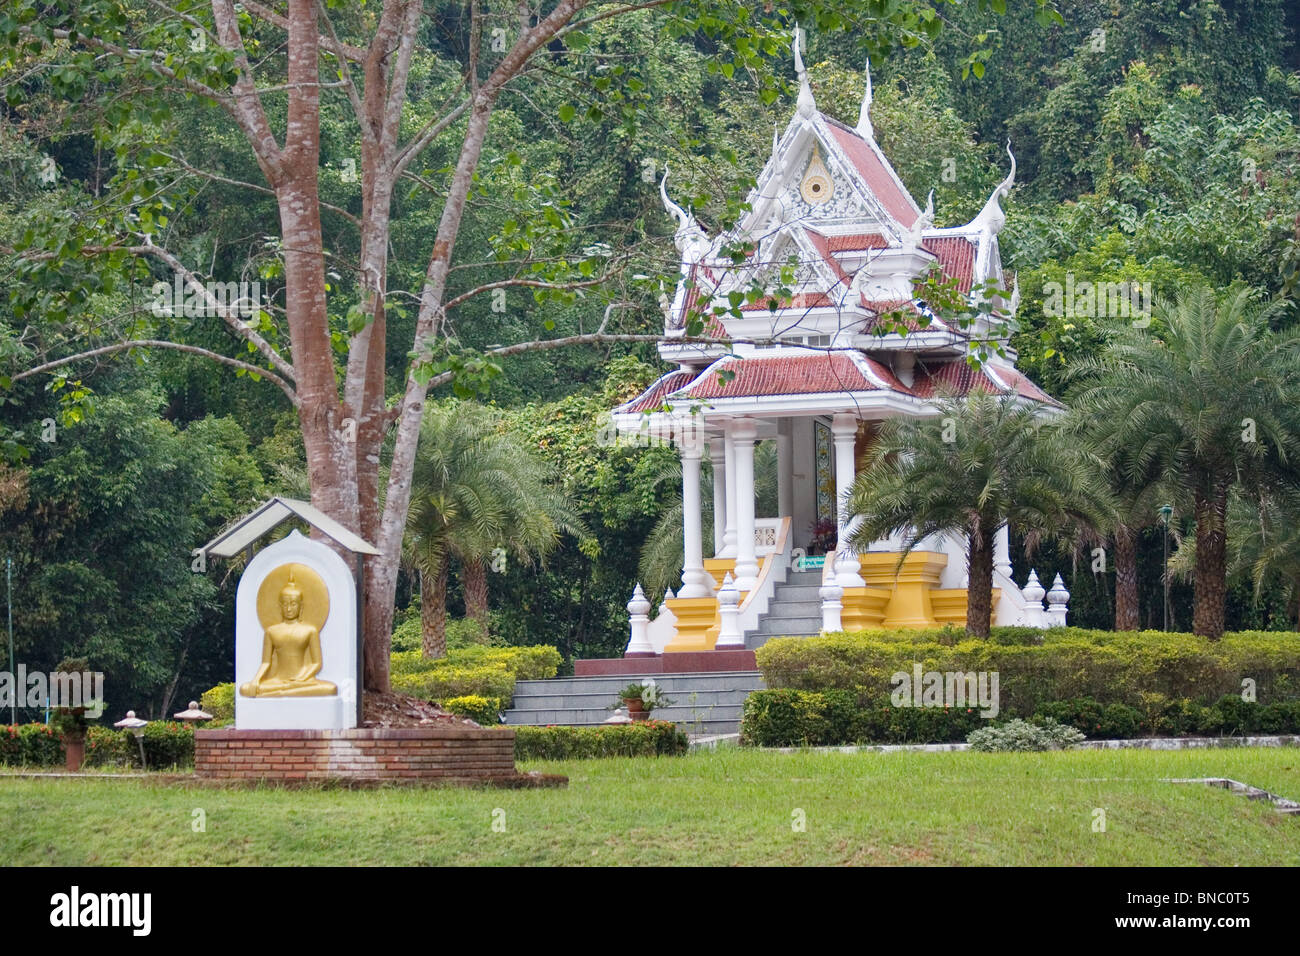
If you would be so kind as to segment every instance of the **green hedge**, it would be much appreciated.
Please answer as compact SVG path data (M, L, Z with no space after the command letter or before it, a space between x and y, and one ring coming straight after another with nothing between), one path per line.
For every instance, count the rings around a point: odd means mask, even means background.
M475 696L499 699L503 708L511 705L515 681L554 678L563 659L555 647L542 646L492 647L478 646L449 650L446 658L425 659L418 650L394 653L392 657L392 686L394 691L441 702L460 697Z
M501 699L494 697L489 698L478 695L467 695L461 697L449 698L441 702L444 708L454 714L471 719L485 727L494 727L500 724Z
M585 727L555 726L521 726L514 728L516 732L515 756L517 760L549 760L613 757L667 756L684 754L688 748L688 736L671 722L650 720L642 722Z
M0 726L0 764L12 766L55 767L63 765L64 755L60 736L41 722L15 726ZM194 729L177 722L154 721L145 726L143 733L144 748L149 770L192 766L194 750ZM131 732L92 724L86 731L85 767L108 767L139 768L139 745Z
M855 743L927 743L964 741L970 732L988 724L976 708L898 707L891 704L888 696L865 700L850 690L809 691L790 689L754 691L744 701L741 730L741 743L760 746L830 746Z
M848 690L811 691L780 689L752 692L745 701L741 731L741 743L759 746L832 746L854 744L940 743L965 741L971 732L994 725L979 715L978 708L900 707L891 704L888 697L865 699ZM1239 695L1228 695L1209 705L1187 700L1166 702L1156 710L1146 712L1123 704L1103 704L1090 697L1041 703L1032 714L1032 722L1042 724L1052 720L1077 729L1090 739L1123 739L1147 736L1235 736L1247 734L1300 734L1300 700L1266 704L1244 702ZM1004 708L999 715L1000 721L1019 719L1026 715Z
M0 726L0 764L12 766L55 766L64 762L61 740L57 734L43 723L28 723L30 724Z
M199 703L202 710L213 715L213 723L233 721L234 715L235 686L233 682L228 682L217 685L202 694Z
M1002 711L1032 714L1042 702L1090 697L1105 705L1120 703L1149 714L1171 701L1192 700L1208 704L1225 695L1241 693L1243 677L1255 680L1258 699L1274 703L1300 696L1300 634L1288 632L1239 632L1225 634L1218 643L1183 633L1092 631L1074 628L1058 628L1034 633L1024 628L994 628L990 641L968 640L953 628L912 631L867 631L812 638L781 638L770 641L757 651L758 665L769 689L852 690L867 698L890 693L891 675L920 663L925 671L997 671Z

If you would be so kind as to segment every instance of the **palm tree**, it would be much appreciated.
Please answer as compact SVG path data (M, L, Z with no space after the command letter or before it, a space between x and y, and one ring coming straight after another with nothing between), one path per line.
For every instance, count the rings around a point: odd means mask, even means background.
M860 551L884 536L901 535L904 555L930 535L959 535L966 539L968 568L967 635L987 639L991 619L995 537L1002 527L1012 522L1023 535L1030 550L1047 537L1081 536L1110 520L1113 512L1098 460L1060 439L1057 428L1014 394L971 393L963 398L948 394L938 397L939 419L894 419L883 424L869 460L851 488L846 515L852 523L848 543Z
M450 560L456 558L465 567L467 612L487 626L486 563L498 548L522 562L547 554L556 544L561 530L582 533L581 522L546 483L546 465L504 431L501 418L487 408L469 403L430 404L423 421L413 477L412 502L407 527L407 560L421 572L422 648L427 658L446 655L446 595Z
M1274 332L1269 327L1283 306L1257 303L1251 290L1231 290L1220 298L1211 289L1195 289L1172 301L1153 302L1154 326L1145 329L1126 327L1114 330L1100 355L1080 360L1073 373L1083 383L1070 400L1076 413L1099 423L1093 431L1093 449L1107 461L1121 455L1131 473L1158 476L1190 500L1196 531L1193 632L1215 640L1224 630L1227 565L1226 513L1232 488L1264 481L1269 474L1286 473L1300 445L1300 331Z

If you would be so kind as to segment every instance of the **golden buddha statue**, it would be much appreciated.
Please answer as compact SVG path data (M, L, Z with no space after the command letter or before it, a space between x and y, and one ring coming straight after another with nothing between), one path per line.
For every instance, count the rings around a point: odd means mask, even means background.
M323 582L311 569L301 565L293 564L277 569L267 576L259 595L259 616L264 626L264 638L261 662L255 677L239 686L240 693L246 697L310 697L336 695L336 684L316 679L323 665L319 632L328 612L328 595ZM275 592L267 587L283 576L286 570L289 578L278 594L279 622L267 624L268 618L275 616L265 598ZM295 581L295 573L305 573L307 588L316 599L312 615L305 614L304 590Z

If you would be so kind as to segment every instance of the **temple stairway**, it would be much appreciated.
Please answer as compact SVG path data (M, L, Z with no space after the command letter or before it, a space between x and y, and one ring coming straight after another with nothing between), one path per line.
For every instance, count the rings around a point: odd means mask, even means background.
M507 725L566 725L583 726L600 725L613 714L612 705L618 704L618 692L627 685L653 679L660 692L672 701L672 705L654 710L653 718L672 721L692 736L734 733L738 731L744 699L750 692L765 687L758 671L719 672L565 677L517 682L512 709L505 713Z
M815 636L820 633L822 624L822 610L819 592L822 581L822 571L817 569L790 573L785 582L777 585L766 613L757 628L746 632L745 641L747 649L756 649L774 636Z

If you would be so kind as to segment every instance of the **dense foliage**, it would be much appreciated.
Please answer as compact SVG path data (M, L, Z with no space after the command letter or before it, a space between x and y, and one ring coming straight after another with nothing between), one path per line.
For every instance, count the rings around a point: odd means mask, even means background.
M308 461L294 408L274 386L190 352L133 350L15 379L44 360L122 338L162 338L236 359L250 355L216 322L154 315L148 307L152 282L171 274L113 251L92 266L80 251L119 228L171 244L213 274L261 280L274 306L254 324L283 346L284 256L274 197L241 187L261 174L230 125L164 84L144 60L118 67L35 36L38 3L0 3L4 42L0 136L0 256L8 297L1 305L0 542L12 562L15 655L31 669L48 669L73 652L107 673L108 714L159 717L233 674L233 588L242 562L194 569L192 550L271 493L308 496ZM1296 327L1293 293L1300 264L1300 61L1297 6L1277 0L1103 2L1060 0L1058 21L1031 2L938 4L943 17L917 19L917 4L796 6L809 32L808 70L823 110L853 122L861 92L863 41L874 53L876 135L914 195L935 188L938 226L966 222L1001 176L1001 146L1010 135L1021 166L999 245L1023 292L1015 347L1022 369L1064 399L1081 359L1098 353L1116 333L1094 309L1054 309L1050 284L1133 281L1169 298L1196 284L1255 288L1274 331ZM465 373L433 394L493 403L510 435L541 460L587 532L561 538L542 565L514 561L486 578L494 639L511 645L553 644L562 662L621 651L642 546L665 513L672 527L671 450L612 445L602 415L664 372L651 344L611 343L485 359L482 351L500 343L593 331L610 301L621 332L656 332L658 282L677 268L655 185L665 165L710 230L730 221L793 104L787 48L726 5L710 12L688 4L604 20L557 43L547 70L522 78L499 106L461 229L449 296L505 276L518 258L597 270L603 257L574 254L601 242L630 257L612 288L479 295L456 306L434 358ZM1298 524L1288 489L1271 485L1268 535L1240 555L1233 541L1261 539L1260 509L1245 501L1246 522L1229 526L1223 623L1230 630L1293 630L1297 617L1297 539L1272 533ZM394 193L390 286L418 289L455 152L438 143ZM435 4L421 34L405 121L417 129L455 89L468 33L460 9ZM340 372L365 299L354 265L361 247L341 215L327 213L328 327ZM1043 543L1033 560L1044 582L1060 570L1072 592L1071 621L1095 629L1115 622L1114 561L1096 572L1065 545ZM321 199L355 216L363 199L344 171L357 156L357 128L334 99L321 114ZM508 699L512 671L480 657L445 673L398 671L396 682L423 693ZM1163 529L1148 513L1132 522L1137 627L1161 626ZM142 4L81 4L121 29L187 43L189 31ZM395 298L386 317L392 341L382 360L389 385L402 382L416 319L414 301ZM419 631L418 575L403 571L397 583L397 632ZM466 608L464 572L452 565L446 585L450 648ZM1191 629L1192 585L1173 580L1169 630ZM1176 507L1169 528L1172 547L1195 538L1194 507ZM230 66L212 51L193 58L197 76L212 77ZM1033 530L1012 522L1015 563ZM23 253L58 259L59 269L37 268ZM224 179L198 177L185 167L219 170Z

